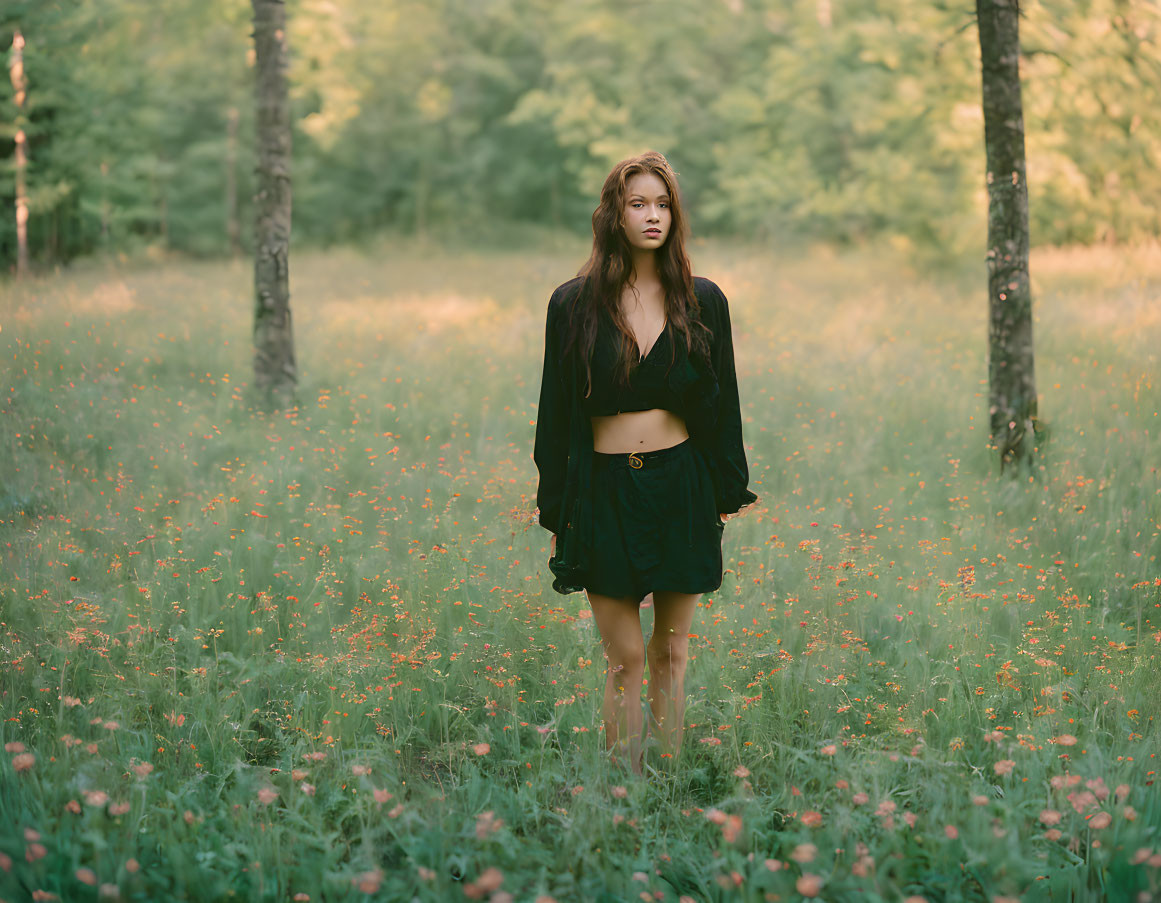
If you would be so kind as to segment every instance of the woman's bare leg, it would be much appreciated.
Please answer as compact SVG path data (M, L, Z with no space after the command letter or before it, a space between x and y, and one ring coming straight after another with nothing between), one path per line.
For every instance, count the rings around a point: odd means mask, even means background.
M677 757L682 743L685 700L684 681L688 655L688 635L697 603L703 594L688 594L664 591L654 591L655 626L648 645L649 678L647 693L652 716L652 729L662 752Z
M607 749L614 761L627 759L634 774L641 775L643 715L640 694L643 677L645 654L637 597L613 597L587 592L589 603L592 608L608 664L603 709Z

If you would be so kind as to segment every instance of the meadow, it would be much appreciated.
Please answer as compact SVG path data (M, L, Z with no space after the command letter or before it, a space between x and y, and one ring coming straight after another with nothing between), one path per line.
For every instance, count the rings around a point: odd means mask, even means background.
M724 585L701 601L691 632L684 745L678 758L653 758L645 778L608 769L600 720L605 661L585 597L552 592L547 533L536 524L532 447L548 294L584 262L586 245L566 242L534 252L461 251L405 244L295 252L290 273L300 380L297 406L265 414L251 395L251 263L96 260L0 289L0 682L0 900L589 901L1150 901L1161 893L1161 798L1156 789L1161 611L1161 388L1161 249L1034 249L1031 260L1040 415L1050 429L1030 477L1002 477L987 440L985 256L937 273L918 266L904 247L801 252L695 242L694 269L721 285L730 303L755 508L726 524Z

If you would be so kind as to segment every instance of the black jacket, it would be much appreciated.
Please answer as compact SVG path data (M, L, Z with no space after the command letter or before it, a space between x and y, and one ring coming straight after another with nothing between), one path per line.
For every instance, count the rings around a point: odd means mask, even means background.
M556 550L548 565L555 576L553 588L563 594L580 591L592 543L591 492L590 480L593 445L591 423L580 407L585 384L585 367L577 354L563 355L570 306L583 281L577 276L555 289L549 301L546 319L544 358L533 455L539 474L537 497L540 524L557 536ZM702 321L712 331L710 368L697 356L690 356L679 337L674 342L679 354L668 374L669 387L681 401L677 414L683 417L691 440L698 445L710 467L718 513L733 513L759 498L748 489L748 469L745 455L728 304L719 287L709 279L694 276L694 288L701 310Z

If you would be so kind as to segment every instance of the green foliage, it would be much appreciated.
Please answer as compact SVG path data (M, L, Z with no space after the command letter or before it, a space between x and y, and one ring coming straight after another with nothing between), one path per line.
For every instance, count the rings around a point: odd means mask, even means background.
M324 244L365 240L374 234L484 236L515 223L588 235L596 193L613 162L649 147L663 151L679 171L697 235L743 236L782 245L799 240L862 242L881 236L928 258L956 259L983 246L985 185L978 46L970 5L832 3L829 21L815 2L685 0L666 4L663 16L653 4L535 0L383 0L292 0L289 11L295 241ZM0 41L7 48L16 24L25 32L29 95L23 123L29 135L30 244L34 259L46 265L84 253L154 247L202 256L227 252L228 111L240 113L234 167L241 235L250 242L254 155L249 3L221 0L163 6L143 0L61 2L6 5ZM1042 1L1021 6L1022 71L1032 238L1036 245L1140 240L1159 233L1161 126L1146 111L1161 107L1161 26L1146 0ZM16 114L7 78L0 81L0 209L12 210L11 144ZM9 267L16 256L13 217L0 217L0 264Z

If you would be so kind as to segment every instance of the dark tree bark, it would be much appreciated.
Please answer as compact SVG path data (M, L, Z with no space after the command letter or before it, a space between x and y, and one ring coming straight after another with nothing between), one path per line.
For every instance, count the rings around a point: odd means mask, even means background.
M1009 464L1021 465L1030 472L1039 429L1035 383L1031 296L1028 264L1029 248L1028 198L1025 176L1024 132L1019 72L1018 0L976 0L982 70L982 105L984 113L988 200L989 401L990 443L999 453L1001 474Z
M27 274L29 262L27 238L27 225L29 214L26 187L27 155L27 139L23 129L24 109L27 87L23 63L23 50L25 42L20 29L15 29L10 59L10 76L13 88L16 111L15 153L14 158L15 184L15 209L17 244L16 277L21 278Z
M255 276L254 365L255 387L263 392L268 402L284 403L292 395L297 379L289 298L288 260L291 223L291 139L286 71L287 49L284 0L252 0L256 58L257 141L258 145L255 252Z
M238 216L236 166L237 162L237 144L239 121L239 109L232 105L227 112L226 182L226 226L230 255L236 257L241 254L240 237L240 226Z

